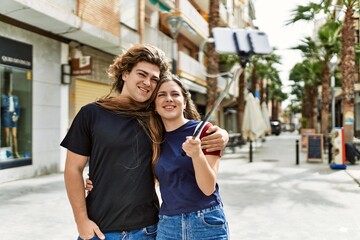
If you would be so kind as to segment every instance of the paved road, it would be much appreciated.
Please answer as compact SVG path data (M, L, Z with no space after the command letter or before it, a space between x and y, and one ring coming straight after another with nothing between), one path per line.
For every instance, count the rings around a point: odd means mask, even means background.
M300 163L296 166L296 140L300 135L284 133L279 136L270 136L254 153L253 162L249 164L249 155L240 151L235 154L225 155L225 159L221 163L221 169L219 179L220 188L229 222L232 239L253 240L305 240L351 240L360 239L360 185L353 180L360 179L360 167L356 165L348 166L346 171L329 169L327 157L322 163L308 163L304 152L300 152Z
M249 164L249 156L245 147L238 149L234 154L230 153L225 154L221 163L219 177L220 192L223 199L227 216L229 221L232 240L333 240L351 240L360 239L360 190L359 185L353 178L360 179L360 165L348 166L347 170L331 170L327 163L327 159L322 163L306 163L305 154L301 152L299 165L295 165L295 140L300 136L293 134L284 133L279 136L271 136L260 146L256 147L253 157L253 162ZM53 174L46 176L0 184L0 239L8 240L43 239L50 240L76 239L77 233L70 206L67 199L62 174Z

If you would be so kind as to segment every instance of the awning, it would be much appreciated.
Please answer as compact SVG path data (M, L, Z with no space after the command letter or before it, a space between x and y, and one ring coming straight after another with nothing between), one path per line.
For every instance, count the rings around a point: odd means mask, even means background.
M166 12L170 12L170 8L167 6L162 2L160 1L162 0L149 0L151 4L155 5L158 4L160 9L161 10Z
M206 87L205 87L194 82L184 78L180 78L180 79L190 91L198 92L199 93L206 94L207 92L207 91Z

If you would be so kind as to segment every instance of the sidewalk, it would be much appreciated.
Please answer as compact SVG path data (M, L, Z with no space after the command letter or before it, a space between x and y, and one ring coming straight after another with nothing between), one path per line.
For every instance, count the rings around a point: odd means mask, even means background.
M228 153L224 155L220 165L218 180L221 194L229 223L232 240L336 240L349 240L360 239L360 190L359 185L353 178L360 179L360 165L351 165L345 170L330 170L326 157L322 163L307 163L305 157L305 153L300 152L300 165L295 165L295 140L300 136L285 133L278 136L271 136L254 151L253 162L249 163L249 154L245 148L237 149L235 153ZM46 176L0 184L0 239L9 240L41 239L61 240L76 239L77 233L70 206L67 199L62 174L53 174Z
M360 190L359 185L355 180L360 179L360 165L349 165L346 170L333 170L329 168L327 155L322 163L307 163L305 153L300 151L300 163L296 166L296 140L300 136L283 132L280 136L270 136L265 143L254 152L253 162L249 164L249 152L240 149L234 154L226 154L221 162L219 180L220 189L229 221L232 239L250 240L281 240L285 239L298 240L340 240L349 240L360 239Z
M27 239L52 240L76 239L77 231L73 218L71 208L68 202L63 179L63 174L52 174L40 177L16 181L0 184L0 239L5 240L23 240Z

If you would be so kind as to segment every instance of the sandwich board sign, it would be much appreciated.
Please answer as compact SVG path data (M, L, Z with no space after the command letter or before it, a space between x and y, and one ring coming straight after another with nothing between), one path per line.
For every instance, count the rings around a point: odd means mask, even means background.
M307 161L310 162L323 162L323 134L311 134L307 136Z

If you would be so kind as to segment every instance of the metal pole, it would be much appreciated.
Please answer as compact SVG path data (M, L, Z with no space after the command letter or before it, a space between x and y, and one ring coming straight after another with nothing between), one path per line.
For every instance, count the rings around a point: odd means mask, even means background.
M183 22L182 17L176 14L175 14L167 17L167 22L169 26L169 29L173 39L172 46L172 58L173 56L172 65L172 72L173 74L177 74L177 49L177 39L180 29L182 26Z
M249 145L249 161L250 163L254 160L252 160L253 156L253 151L252 140L250 140Z
M177 40L175 37L173 40L172 47L172 51L173 49L172 54L173 58L172 61L172 72L175 76L177 73Z
M335 81L335 77L333 74L331 77L331 108L332 130L335 128L335 98L334 93Z
M296 140L296 165L299 165L299 140Z
M332 160L332 146L333 148L332 144L331 139L328 146L328 164L331 164Z

